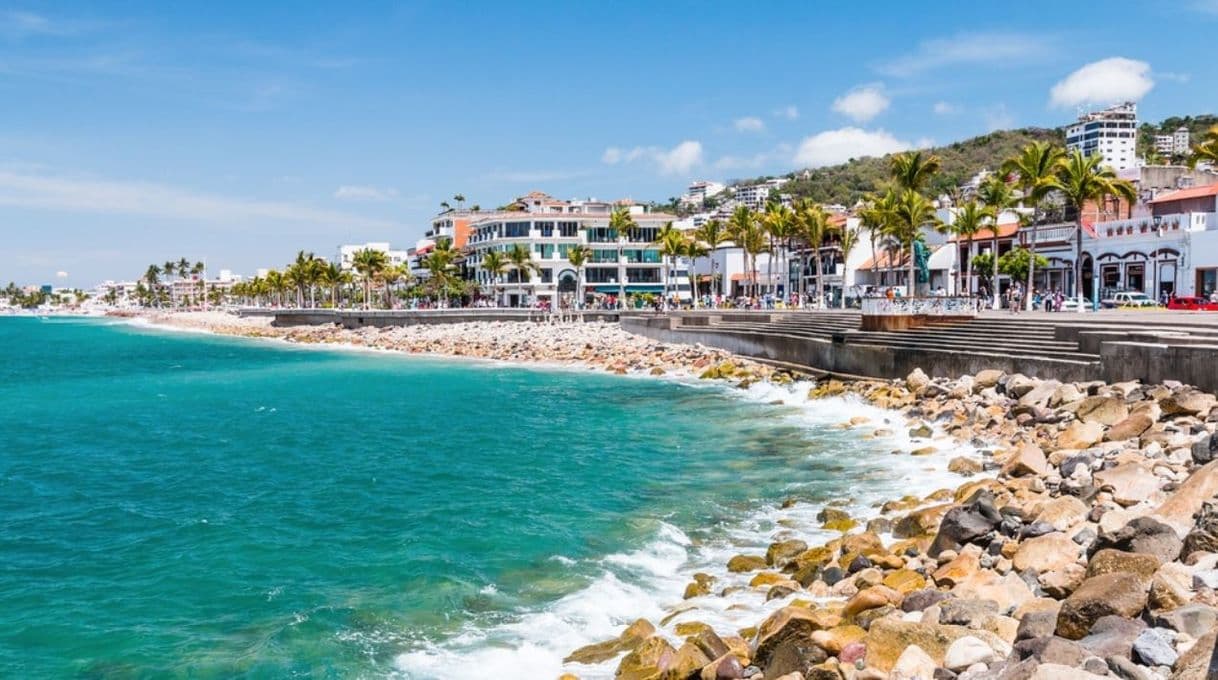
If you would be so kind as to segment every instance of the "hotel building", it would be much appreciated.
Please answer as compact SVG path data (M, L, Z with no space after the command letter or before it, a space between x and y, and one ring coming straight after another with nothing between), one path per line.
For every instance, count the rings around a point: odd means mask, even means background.
M614 203L594 200L562 201L541 192L532 192L507 205L505 210L471 215L464 249L466 273L480 286L482 294L508 306L530 306L536 303L547 303L556 308L574 303L580 272L567 260L567 255L576 245L586 245L592 252L583 268L583 289L587 298L628 294L662 294L667 276L669 295L676 293L684 299L689 299L688 268L680 259L676 267L661 261L659 246L654 242L661 227L677 218L670 214L650 212L643 206L624 201ZM491 251L507 252L517 245L528 248L539 271L531 273L527 279L510 267L504 274L496 277L482 268L481 261ZM637 233L629 236L618 234L609 227L610 215L616 207L626 207L638 227Z
M1081 151L1085 156L1100 155L1103 159L1103 163L1118 171L1133 167L1137 164L1136 149L1138 123L1135 102L1125 102L1099 111L1085 114L1066 129L1066 146L1068 151Z

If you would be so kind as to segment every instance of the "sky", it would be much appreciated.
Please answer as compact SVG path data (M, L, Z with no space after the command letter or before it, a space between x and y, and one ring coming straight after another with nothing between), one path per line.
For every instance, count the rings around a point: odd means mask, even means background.
M535 188L563 198L662 200L681 194L690 180L745 178L843 162L849 158L949 142L1008 127L1063 125L1080 111L1127 99L1138 100L1143 120L1218 111L1218 73L1206 37L1218 26L1218 0L1095 3L1005 3L611 2L421 2L387 3L228 2L186 3L84 2L7 4L0 0L0 282L90 287L103 280L136 279L150 263L184 258L244 274L289 262L300 248L333 258L339 244L387 241L404 249L420 238L442 202L463 193L469 203L493 208Z

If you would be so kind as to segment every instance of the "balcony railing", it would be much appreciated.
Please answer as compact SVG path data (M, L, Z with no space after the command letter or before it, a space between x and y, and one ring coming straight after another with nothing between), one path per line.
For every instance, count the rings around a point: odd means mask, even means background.
M1218 213L1205 213L1195 212L1164 215L1157 217L1143 216L1125 220L1108 221L1096 224L1095 228L1100 238L1144 237L1159 234L1165 236L1173 233L1185 231L1191 232L1218 229Z

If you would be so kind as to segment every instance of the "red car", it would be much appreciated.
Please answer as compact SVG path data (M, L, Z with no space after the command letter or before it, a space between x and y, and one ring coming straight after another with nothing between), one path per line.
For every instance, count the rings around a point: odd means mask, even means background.
M1171 310L1202 311L1218 311L1218 302L1211 302L1208 298L1202 297L1173 297L1168 301L1167 308Z

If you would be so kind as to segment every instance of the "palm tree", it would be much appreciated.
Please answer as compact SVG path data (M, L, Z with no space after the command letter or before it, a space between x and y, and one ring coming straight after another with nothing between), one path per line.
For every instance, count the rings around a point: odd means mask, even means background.
M909 257L908 284L909 295L913 296L916 290L916 243L922 240L922 230L924 226L938 227L939 223L933 203L923 195L911 189L904 189L894 206L892 228L892 234L905 250Z
M338 309L338 294L340 285L343 283L344 274L347 274L338 263L329 262L325 262L323 266L319 268L319 282L330 290L331 306Z
M658 231L654 243L659 245L662 263L663 307L667 307L669 288L669 278L672 270L676 265L676 258L684 253L685 235L673 226L673 222L668 221ZM663 260L668 257L667 263Z
M951 231L957 238L957 253L959 249L959 239L966 238L966 254L962 266L958 270L958 274L963 274L963 284L964 294L969 294L971 287L971 272L969 271L974 237L991 222L996 222L995 215L991 207L979 204L974 200L970 200L959 206L955 213L953 222L950 226ZM957 295L962 287L957 285Z
M1210 127L1205 133L1201 141L1194 146L1193 151L1190 155L1188 160L1190 167L1195 168L1199 163L1206 162L1218 166L1218 124Z
M521 244L514 244L506 253L507 259L511 266L517 273L517 277L519 285L525 285L530 283L531 279L531 273L540 271L539 267L532 259L532 251L527 247Z
M624 205L613 210L610 216L608 227L616 234L618 249L619 289L619 296L618 303L620 309L625 307L625 283L624 250L627 242L637 237L639 230L638 224Z
M893 155L889 160L889 166L890 174L900 188L917 192L923 191L932 176L940 170L941 160L937 155L927 155L922 151L911 151Z
M992 234L992 270L990 280L993 308L997 310L1000 306L998 286L998 247L999 229L998 224L1002 213L1015 205L1015 198L1013 189L1001 176L993 175L983 182L978 190L978 197L992 213L992 220L985 228Z
M719 246L730 239L730 235L722 222L716 219L712 219L707 221L695 231L695 238L707 247L708 255L713 253ZM716 280L712 267L711 284L711 292L712 296L716 295L715 287ZM719 295L723 292L720 284Z
M484 256L480 263L480 267L491 277L492 291L498 305L499 301L497 295L498 285L509 264L503 253L497 250L490 250Z
M745 205L741 205L736 208L729 222L729 228L734 243L743 250L749 265L751 284L749 292L750 297L757 297L760 293L757 260L757 255L767 251L767 238L758 221L756 214Z
M852 229L847 226L840 230L839 246L842 254L843 265L848 262L850 254L857 245L860 235L860 229L856 228ZM844 309L846 306L846 297L844 283L844 279L840 307Z
M156 265L152 264L148 266L142 279L147 282L149 290L153 293L149 300L155 301L158 299L155 293L159 284L159 276L163 270Z
M689 259L690 265L687 269L687 274L690 286L691 304L696 307L698 298L697 292L696 277L692 264L700 257L705 257L710 253L709 249L695 238L686 238L683 245L683 255Z
M388 264L386 252L374 249L368 248L355 252L352 257L352 263L355 269L360 275L364 290L364 309L370 309L371 301L371 282L378 277Z
M454 274L457 268L453 261L458 257L458 252L452 248L452 241L444 240L437 243L433 250L422 262L429 275L425 285L437 299L447 301L458 289L457 280Z
M1053 185L1075 212L1075 247L1074 278L1075 294L1079 299L1078 311L1082 312L1082 271L1081 267L1082 217L1086 204L1092 202L1099 203L1109 196L1114 196L1131 204L1137 200L1137 191L1130 182L1118 178L1110 167L1101 165L1102 157L1098 155L1085 156L1078 150L1074 150L1058 167ZM1156 290L1159 284L1155 281Z
M457 203L459 208L463 207L463 204L466 198L462 193L456 193L453 198Z
M583 288L584 274L584 268L587 262L592 257L592 250L587 246L582 244L578 244L569 249L567 253L567 258L571 265L575 267L577 272L576 299L581 307L584 302Z
M267 292L274 295L274 305L283 307L283 293L288 289L288 284L283 274L277 270L272 269L267 272L265 279Z
M1017 184L1023 194L1023 202L1031 202L1033 227L1030 249L1030 256L1025 291L1026 309L1031 310L1033 283L1036 254L1036 232L1039 221L1041 205L1046 195L1055 188L1056 175L1064 156L1063 150L1047 142L1033 142L1024 147L1020 152L1005 161L1002 166L1003 175L1018 175Z
M890 191L878 196L872 196L867 200L863 209L858 212L863 228L868 231L872 256L872 281L877 284L883 283L878 277L879 261L877 249L882 237L888 232L892 213L892 202L895 197L894 193Z
M814 261L817 280L815 308L823 308L824 298L824 280L823 265L820 249L830 228L828 215L820 205L808 199L802 199L798 202L795 212L795 219L799 235L806 244Z
M779 202L772 202L762 217L762 223L770 241L771 262L770 271L774 269L774 259L776 254L775 242L783 244L783 250L778 267L789 280L789 272L786 266L786 254L789 249L790 240L795 230L795 218L791 209ZM771 278L772 292L777 296L777 283Z

